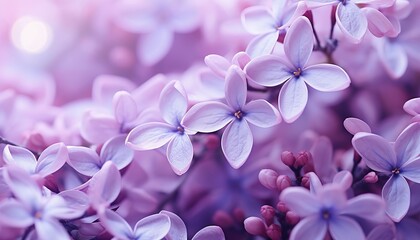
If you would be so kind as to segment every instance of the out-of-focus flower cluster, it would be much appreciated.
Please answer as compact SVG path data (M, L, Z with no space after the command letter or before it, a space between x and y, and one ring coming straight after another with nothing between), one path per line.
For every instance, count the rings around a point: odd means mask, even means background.
M240 239L304 240L345 239L359 240L420 239L420 77L420 2L413 0L143 0L20 0L12 1L0 0L0 188L0 239L78 239L205 240Z

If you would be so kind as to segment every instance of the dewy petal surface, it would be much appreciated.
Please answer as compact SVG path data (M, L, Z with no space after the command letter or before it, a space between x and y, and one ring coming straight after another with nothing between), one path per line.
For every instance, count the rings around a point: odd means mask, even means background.
M219 102L210 101L206 102L199 103L195 105L187 112L182 121L182 125L191 130L201 132L207 133L212 132L219 130L225 126L234 119L234 110L224 104Z
M338 4L337 8L336 13L337 24L343 32L347 38L353 42L360 42L367 30L368 26L367 18L366 17L359 8L359 7L350 1L347 1L346 5L342 4L343 3Z
M224 132L222 136L221 143L223 152L228 161L232 167L236 169L240 167L244 164L248 157L251 151L253 143L253 137L250 129L248 123L243 119L241 120L235 120L228 125Z
M365 239L365 236L362 229L358 223L354 220L348 217L342 216L336 216L335 218L330 221L329 222L329 230L333 239L348 240Z
M308 100L308 90L306 84L302 78L292 78L284 84L279 94L278 102L280 112L286 122L290 123L294 121L301 115L304 110Z
M159 102L159 106L163 119L168 123L176 127L177 127L185 113L186 113L187 109L188 102L184 91L182 86L178 81L173 81L168 83L162 91L160 97ZM180 89L177 88L182 88Z
M229 69L226 76L225 91L225 97L227 102L230 106L232 108L236 111L241 109L245 104L247 96L247 88L246 79L245 75L239 67L233 64Z
M305 218L298 223L293 229L290 236L290 240L323 240L327 232L327 224L326 222L321 220L319 216L312 216Z
M286 55L293 65L297 68L301 68L305 67L305 66L308 61L313 49L313 41L314 43L312 29L311 25L309 21L306 17L300 17L295 20L286 34L284 42L284 50Z
M410 189L408 184L406 180L400 175L392 175L390 179L386 183L383 188L382 192L382 196L386 203L386 211L387 213L393 221L398 222L405 216L409 208L410 202Z
M326 92L342 90L346 88L350 85L350 79L347 73L340 67L336 65L330 64L319 64L313 65L305 68L302 77L308 85L317 90Z
M147 150L159 148L169 142L174 137L176 133L173 126L165 123L154 122L148 123L140 125L134 128L128 135L126 140L126 144L131 148L135 150Z
M251 60L245 67L245 71L249 79L258 84L264 86L271 87L279 85L290 79L293 76L292 71L293 73L292 67L283 58L273 55L266 55Z
M186 172L190 166L193 156L193 146L190 139L188 135L184 133L185 134L178 134L169 142L167 150L167 157L172 167L176 174L180 175Z
M265 100L261 99L257 99L249 102L244 106L243 111L246 113L244 117L246 121L256 126L266 128L271 127L281 122L281 118L279 113L277 109L276 109L269 103Z

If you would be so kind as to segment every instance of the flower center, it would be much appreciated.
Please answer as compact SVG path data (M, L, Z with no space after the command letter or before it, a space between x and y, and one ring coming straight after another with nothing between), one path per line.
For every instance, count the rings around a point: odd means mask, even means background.
M182 126L178 126L177 129L178 133L182 135L183 133L184 135L185 130Z
M297 77L301 76L302 72L302 70L303 69L299 68L297 70L293 72L293 74L296 78Z
M37 211L36 213L35 211L34 218L37 219L41 219L42 217L42 212L41 211Z
M324 220L329 220L331 218L331 214L329 210L328 209L324 209L323 211L322 209L321 215Z
M392 170L392 174L396 175L400 174L400 169L398 168L396 168Z
M349 0L340 0L343 5L346 5Z
M235 112L234 115L238 120L241 120L243 116L243 113L239 110Z

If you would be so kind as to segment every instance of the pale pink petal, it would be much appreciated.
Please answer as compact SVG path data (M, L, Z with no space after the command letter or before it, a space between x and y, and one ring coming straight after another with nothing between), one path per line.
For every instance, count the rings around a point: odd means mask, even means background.
M355 149L362 157L365 162L366 162L367 166L376 171L387 173L391 172L395 166L397 161L395 154L389 142L377 135L369 133L359 132L353 138L352 142Z
M100 144L104 142L110 138L116 135L120 134L120 124L116 121L114 117L107 115L101 114L97 114L91 111L89 111L84 115L82 119L81 130L80 129L81 136L89 142L95 144Z
M143 63L148 66L152 66L161 60L166 56L169 51L173 41L173 32L166 27L162 26L156 28L151 32L143 35L137 47L138 56Z
M43 219L35 222L35 227L38 239L39 240L50 240L53 235L55 239L65 240L69 240L71 239L66 230L61 223L56 220L50 219Z
M420 183L420 154L419 152L419 156L415 159L411 161L404 164L401 168L401 172L400 174L404 177L414 182L419 183Z
M101 162L102 164L107 161L110 161L114 163L116 167L120 170L124 168L130 164L133 159L134 155L134 153L131 149L126 146L125 141L126 137L124 135L120 135L113 138L109 140L102 146L100 156Z
M341 3L337 6L336 14L337 24L347 38L352 42L357 43L361 41L367 30L368 26L367 18L362 12L357 5L350 1L348 1L345 5Z
M270 87L279 85L291 78L293 76L292 71L292 66L286 62L283 58L273 55L269 55L256 58L250 61L245 67L245 71L249 79L258 84L261 85Z
M266 33L272 31L276 31L276 21L270 11L270 10L265 7L259 6L254 6L246 9L242 11L241 17L242 25L244 26L245 30L252 34L257 35Z
M419 98L415 98L411 99L404 104L404 110L408 113L414 116L419 115L420 115L420 96Z
M227 71L232 64L225 58L219 55L214 54L210 54L205 57L204 60L207 66L215 73L219 76L224 78L227 72Z
M114 164L108 161L103 165L102 169L93 176L89 184L88 193L93 203L96 208L100 208L104 204L106 205L112 203L118 196L121 190L121 177L120 173Z
M42 152L37 163L35 170L35 172L39 174L44 177L53 173L57 171L68 161L69 157L68 151L66 146L62 143L57 143L50 146Z
M225 240L225 237L222 229L218 226L207 226L199 231L193 236L192 240L210 240L208 239L217 240Z
M322 240L324 239L327 232L327 228L328 226L326 222L321 220L319 216L315 215L316 216L311 216L304 219L299 222L293 229L290 236L290 240Z
M396 42L391 42L384 39L383 48L378 53L382 63L384 64L385 68L392 78L397 79L403 76L407 69L408 65L408 58L407 54L402 45L401 45Z
M420 122L415 122L408 126L398 137L394 145L394 147L397 157L397 166L399 167L411 161L420 156Z
M275 32L269 32L258 36L252 39L250 43L248 45L246 49L246 53L253 58L260 56L267 55L272 53L276 43L279 36L279 32L277 31L273 31Z
M315 171L318 176L325 182L330 182L335 169L333 161L333 147L330 139L323 136L316 140L316 141L313 145L310 151L312 155L314 166Z
M348 132L354 135L359 132L364 132L371 133L371 129L368 124L361 120L362 119L354 118L346 118L344 121L344 126Z
M83 211L77 210L67 205L67 201L59 195L54 195L49 198L44 207L44 209L43 216L47 217L51 217L59 219L74 219L82 216L84 213Z
M308 61L313 49L314 40L311 24L306 17L298 17L293 23L290 27L286 35L284 42L284 50L286 55L292 64L297 68L303 68Z
M6 167L6 171L3 171L3 176L5 181L16 198L26 205L26 207L32 206L36 205L40 203L42 197L40 189L36 182L35 182L27 172L20 168L13 166Z
M128 31L144 33L145 32L149 32L159 27L158 25L159 23L158 19L155 15L155 12L152 10L153 6L152 7L153 2L141 1L122 1L117 5L116 12L117 18L116 18L118 25Z
M386 212L393 221L398 222L405 216L408 211L410 203L410 189L408 184L406 180L400 175L392 175L390 179L386 183L383 188L382 193L382 197L386 203Z
M335 239L346 240L365 239L365 236L363 231L359 224L354 220L348 217L342 216L336 216L335 218L330 221L329 222L329 229L330 233L334 240Z
M395 228L394 224L382 224L377 226L372 230L371 230L366 238L368 240L379 240L377 239L384 240L395 240L396 235Z
M222 136L221 142L222 150L226 158L230 164L233 168L237 169L243 165L247 159L251 151L253 143L253 137L249 126L246 121L242 119L243 120L235 120L227 126Z
M321 209L321 205L318 199L306 189L302 187L289 187L282 191L280 195L280 201L286 204L287 207L301 217L305 217L313 215L318 213Z
M281 122L281 118L278 110L265 100L261 99L251 101L244 106L243 110L245 114L244 119L250 123L259 127L268 128L276 125Z
M350 188L352 186L353 182L353 176L350 172L346 170L342 170L335 175L333 179L333 183L341 186L341 189L346 190Z
M186 114L183 119L181 124L190 130L195 131L207 133L217 131L225 126L234 119L234 110L224 104L219 102L210 101L206 102L199 103L193 106Z
M340 67L336 65L330 64L317 64L304 69L303 75L301 76L305 81L308 85L317 90L326 92L342 90L346 88L350 85L350 79L347 73Z
M187 239L187 230L185 225L183 221L180 217L173 213L168 211L162 210L159 214L165 215L169 217L170 218L171 226L169 232L166 236L166 240L183 240Z
M66 206L69 208L73 209L74 211L78 211L84 213L90 206L90 201L88 197L84 192L77 190L67 190L59 193L58 195L62 197L66 202Z
M317 175L313 172L310 172L305 175L309 177L309 189L312 194L316 194L320 191L322 190L322 185L321 181Z
M175 136L176 132L174 127L168 124L164 123L152 122L153 123L148 123L140 125L131 130L126 139L126 144L131 148L135 150L147 150L159 148L169 142Z
M134 233L137 239L141 240L142 239L159 240L163 238L169 233L171 226L171 222L169 217L165 215L161 214L155 214L146 217L137 222L137 223L135 227Z
M384 214L385 208L385 203L381 197L377 195L369 193L367 193L355 197L349 200L344 208L339 213L342 214L349 215L366 219L371 221L378 222L386 222L386 215Z
M379 37L385 37L383 36L391 37L395 37L399 34L394 27L394 26L390 21L383 13L376 9L370 7L366 7L362 9L363 14L366 16L368 23L368 28L369 30L374 36Z
M109 106L112 102L113 97L116 92L121 91L125 91L129 92L135 89L136 85L131 81L125 78L113 75L109 75L103 74L96 77L93 83L92 92L92 99L97 103L102 104L105 106Z
M5 225L14 227L23 228L27 227L33 224L34 220L28 209L21 203L15 200L9 199L11 200L3 200L0 204L0 223Z
M102 164L99 157L95 151L89 148L76 146L71 146L67 147L69 155L68 163L71 166L77 171L82 174L88 176L92 176L97 172L100 170Z
M306 84L302 78L292 78L283 85L279 94L278 103L279 109L281 114L286 122L289 123L294 122L301 115L305 108L308 100L308 90Z
M236 111L241 109L245 105L247 94L247 87L245 74L243 72L238 66L232 65L229 69L226 76L225 95L226 100L230 107Z
M6 146L3 151L3 158L5 162L9 165L15 165L23 169L27 172L30 173L34 173L37 164L35 156L28 150L22 147L19 147L10 145L6 145Z
M137 105L135 101L131 95L128 92L124 91L119 91L114 95L113 100L113 105L115 118L117 122L121 124L128 123L136 119L138 115Z
M188 169L190 167L193 156L193 146L190 139L188 135L184 133L185 134L177 134L172 141L169 142L167 150L167 157L172 168L176 174L181 175L185 173Z
M165 121L173 126L178 127L182 118L185 114L188 106L188 102L185 91L181 83L176 81L171 81L173 82L168 83L162 91L160 96L159 105L160 111L162 116Z
M245 52L239 52L235 54L232 59L232 64L236 65L242 69L246 68L245 67L251 60L250 56Z
M130 226L122 217L112 210L106 209L106 210L100 213L99 216L101 224L105 227L105 229L115 237L122 240L128 240L132 238L130 237L134 237L134 234Z

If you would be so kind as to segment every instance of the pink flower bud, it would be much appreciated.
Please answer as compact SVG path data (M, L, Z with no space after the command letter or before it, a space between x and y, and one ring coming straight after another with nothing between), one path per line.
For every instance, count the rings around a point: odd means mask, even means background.
M289 166L293 166L296 160L296 159L293 154L293 153L289 151L285 151L283 152L282 152L281 156L281 160L285 165L291 167Z
M276 206L276 207L280 212L285 213L290 210L287 208L286 204L282 202L278 202Z
M276 181L277 189L280 191L284 190L286 188L291 186L292 182L290 178L291 177L289 177L285 175L281 175L279 176L278 176Z
M295 164L294 165L295 169L296 168L302 167L308 163L311 157L310 153L306 151L302 152L301 152L297 155Z
M235 220L239 222L243 222L245 219L245 215L244 211L240 208L235 208L233 211L233 215Z
M263 205L260 210L261 214L265 221L267 225L269 225L273 223L275 215L275 209L271 206L267 205Z
M220 143L220 138L215 134L209 134L208 136L207 134L206 142L205 144L207 149L212 150L217 149L219 147Z
M277 224L272 224L267 228L266 232L269 238L273 240L277 240L281 238L281 227Z
M286 222L291 225L294 225L298 223L300 219L298 215L295 213L291 211L288 211L286 214Z
M309 176L305 175L304 175L301 180L301 186L306 188L309 189L310 187L310 180Z
M250 217L246 219L245 218L244 224L245 230L250 234L258 236L267 236L266 233L266 227L262 219L255 217Z
M269 169L262 169L259 174L259 180L263 186L271 190L277 190L277 188L276 181L278 176L279 176L277 172L273 170Z
M234 223L234 219L226 212L221 210L218 211L217 210L213 216L213 222L217 225L223 228L227 228L231 227Z
M364 176L363 180L367 183L376 183L378 181L378 177L376 173L372 171L370 172Z

